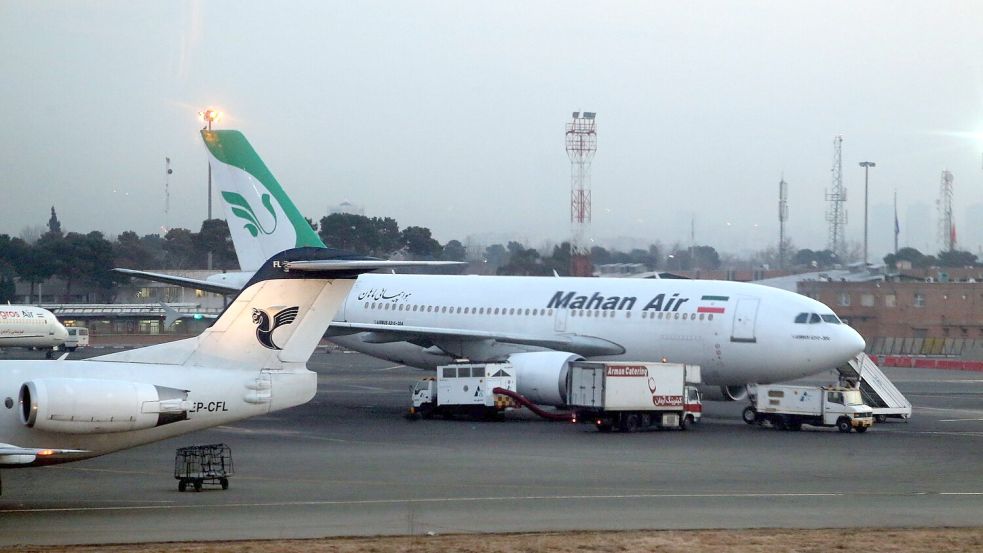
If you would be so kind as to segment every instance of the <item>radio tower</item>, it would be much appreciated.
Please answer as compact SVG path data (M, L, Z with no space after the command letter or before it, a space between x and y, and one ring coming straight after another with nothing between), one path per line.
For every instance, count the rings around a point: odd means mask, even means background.
M780 269L784 269L786 256L786 223L788 219L788 201L787 197L788 187L783 175L779 184L779 193L778 212L780 227L778 250L778 260Z
M572 121L566 125L565 142L566 151L571 162L571 190L570 211L573 236L571 243L571 261L570 272L571 276L591 276L592 268L589 257L590 247L587 241L588 228L591 221L591 163L595 153L597 144L595 114L591 112L573 112Z
M953 184L954 178L952 173L947 170L943 170L941 178L939 196L937 201L938 213L938 239L943 251L953 251L956 247L956 231L953 219L952 205L953 195Z
M826 220L829 224L828 244L827 248L836 255L840 262L844 261L846 249L844 232L847 219L845 204L847 197L847 191L842 182L842 160L841 156L842 144L842 136L837 135L833 142L834 149L832 171L832 191L826 191L826 200L828 204L826 214Z

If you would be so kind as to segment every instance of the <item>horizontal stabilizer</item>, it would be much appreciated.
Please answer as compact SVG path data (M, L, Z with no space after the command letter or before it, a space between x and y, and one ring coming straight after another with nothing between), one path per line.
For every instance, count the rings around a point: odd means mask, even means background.
M82 457L90 452L86 450L65 449L27 448L15 446L10 444L0 443L0 466L5 465L11 465L30 464L39 459L47 459L53 462Z
M153 281L176 285L181 287L199 289L207 292L211 292L221 294L235 294L240 291L240 287L234 285L197 279L188 278L165 274L130 269L114 268L113 271L135 277Z

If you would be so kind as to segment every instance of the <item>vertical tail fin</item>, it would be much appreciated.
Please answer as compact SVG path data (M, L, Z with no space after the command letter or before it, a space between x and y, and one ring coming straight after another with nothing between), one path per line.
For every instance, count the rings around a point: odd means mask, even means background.
M266 260L284 250L300 247L324 247L323 243L290 199L242 133L234 130L203 131L201 133L208 152L213 181L219 190L241 269L245 271L256 270Z

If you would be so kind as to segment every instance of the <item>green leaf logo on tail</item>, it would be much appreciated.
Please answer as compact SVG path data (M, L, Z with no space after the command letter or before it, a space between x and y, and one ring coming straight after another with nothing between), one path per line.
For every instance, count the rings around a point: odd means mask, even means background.
M268 235L273 234L276 230L278 222L276 213L273 208L270 195L266 193L262 194L261 199L264 206L273 218L273 228L267 231L259 220L251 206L242 195L232 192L223 191L222 196L231 207L231 211L238 217L246 221L244 227L253 237L257 237L259 232Z

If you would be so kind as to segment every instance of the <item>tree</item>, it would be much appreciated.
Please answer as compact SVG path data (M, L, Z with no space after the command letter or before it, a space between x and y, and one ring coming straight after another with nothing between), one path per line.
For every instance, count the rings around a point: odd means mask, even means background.
M115 267L135 269L147 269L153 267L151 253L148 251L138 235L132 231L124 231L117 238L113 245L114 254L114 259L113 263Z
M402 242L407 252L414 258L427 260L439 258L443 249L436 240L432 238L430 229L424 227L412 226L404 229L401 234Z
M56 212L53 205L51 208L51 214L47 224L47 233L53 235L60 237L64 235L63 234L60 221L57 217Z
M464 261L466 257L466 249L460 241L456 240L451 240L444 245L442 255L442 260L453 261Z
M362 215L346 213L333 213L321 219L320 224L319 236L326 245L364 255L371 255L379 240L377 228L369 218Z
M968 251L954 250L940 251L937 256L937 262L939 267L971 267L976 265L977 261L977 256Z
M13 238L3 233L0 237L0 302L9 302L15 300L15 278L18 274L18 268L31 262L26 255L29 249L28 244L19 238Z
M520 243L512 241L508 243L507 248L510 255L508 263L497 270L497 274L504 275L535 276L551 274L544 265L539 252L531 248L527 249Z
M710 246L695 246L690 249L692 258L692 262L695 268L712 270L720 267L720 258L716 250Z
M194 235L189 229L181 228L172 228L165 234L163 248L165 253L164 268L175 269L185 269L192 268L195 260L196 254L194 246Z
M205 266L208 252L212 253L212 266L217 269L226 269L237 270L239 266L227 221L220 219L212 219L203 221L200 232L194 236L194 246L196 254L196 265Z
M890 267L896 267L899 261L906 261L910 263L913 268L927 268L936 265L936 259L932 256L927 256L923 254L917 249L909 247L900 248L897 254L889 254L884 257L884 263Z
M493 245L486 247L484 254L484 261L496 269L508 262L508 251L500 244L493 244Z

